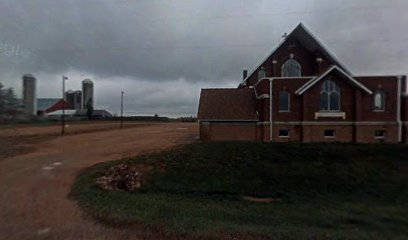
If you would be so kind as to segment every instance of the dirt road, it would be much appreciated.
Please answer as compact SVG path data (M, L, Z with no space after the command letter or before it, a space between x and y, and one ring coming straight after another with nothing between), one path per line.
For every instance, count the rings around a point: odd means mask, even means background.
M0 137L17 136L22 136L45 135L60 135L61 131L61 125L58 123L46 126L18 126L18 125L1 129L0 127ZM111 130L119 128L121 122L117 121L91 121L87 122L67 122L65 130L66 134L72 134L88 132L92 132L111 129ZM141 122L126 121L122 124L126 128L146 125L157 124L156 122Z
M146 233L142 234L136 229L121 230L107 228L81 216L81 212L76 203L66 198L75 178L81 170L96 163L105 161L114 160L147 152L165 149L180 144L188 143L195 140L198 132L197 124L185 123L166 123L119 130L111 130L58 137L36 145L34 152L4 159L0 163L0 239L130 239L138 239L142 236L146 237Z
M0 161L5 158L7 158L32 151L36 144L54 138L61 136L61 125L57 123L52 125L40 126L31 126L27 125L19 126L8 126L4 128L0 128ZM68 122L65 129L65 135L79 134L110 130L119 129L120 127L120 122L116 121L88 121L84 122ZM141 127L149 125L160 124L156 122L124 122L123 128L132 128Z

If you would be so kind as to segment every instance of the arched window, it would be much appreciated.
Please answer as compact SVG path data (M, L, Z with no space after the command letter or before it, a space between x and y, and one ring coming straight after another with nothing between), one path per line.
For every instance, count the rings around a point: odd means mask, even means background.
M320 93L320 110L325 111L340 111L340 89L336 83L333 80L329 79L323 83L322 89Z
M281 69L281 73L282 77L301 77L301 66L297 61L293 59L289 59L282 65Z
M385 95L384 91L380 90L378 90L374 95L374 110L377 111L384 111L385 109Z
M265 72L264 67L261 67L261 68L258 73L258 80L260 80L266 77L266 70Z
M290 93L287 91L281 91L279 95L279 111L282 112L289 112L290 110Z

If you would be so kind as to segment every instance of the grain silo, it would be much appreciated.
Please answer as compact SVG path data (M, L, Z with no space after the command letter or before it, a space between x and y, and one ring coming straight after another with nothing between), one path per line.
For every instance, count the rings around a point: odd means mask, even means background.
M31 74L26 74L22 76L23 84L23 95L24 113L29 116L37 115L36 114L36 106L37 102L36 95L36 78Z
M87 109L89 105L90 106L94 107L94 84L91 79L86 79L82 81L82 99L83 109Z
M66 110L67 109L73 109L74 107L74 91L70 90L69 90L65 92L65 100L68 105L69 106L65 105Z
M68 104L69 109L81 110L82 108L82 93L80 90L76 91L68 90L65 94L65 99Z
M82 91L78 90L73 93L74 95L74 109L79 110L83 109L82 108Z

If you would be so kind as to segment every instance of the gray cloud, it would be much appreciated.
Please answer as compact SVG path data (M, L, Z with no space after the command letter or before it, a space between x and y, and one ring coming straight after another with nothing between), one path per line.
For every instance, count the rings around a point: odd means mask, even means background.
M404 30L408 22L408 5L405 0L359 0L328 1L322 0L262 1L228 0L224 1L154 0L73 0L65 1L43 0L0 0L0 80L20 91L20 75L26 72L34 73L40 81L39 96L60 96L60 75L68 74L73 88L79 88L80 79L90 77L95 80L97 89L97 105L113 111L117 109L117 93L126 88L129 113L195 114L200 87L213 87L236 86L240 79L242 69L253 67L274 47L284 32L288 32L302 20L356 74L400 74L408 71L408 32Z

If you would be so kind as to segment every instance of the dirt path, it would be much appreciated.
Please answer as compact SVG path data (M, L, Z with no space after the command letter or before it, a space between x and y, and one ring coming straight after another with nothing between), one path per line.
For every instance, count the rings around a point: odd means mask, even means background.
M4 159L30 152L35 148L37 144L61 136L61 125L57 124L51 124L53 125L35 126L23 126L0 128L0 162ZM120 122L108 121L89 121L85 122L75 122L66 124L65 134L68 135L88 133L102 131L120 129ZM156 122L135 122L126 122L123 124L123 128L130 128L143 127L149 125L161 124Z
M9 127L2 129L0 127L0 137L19 136L49 135L55 135L59 136L61 132L61 125L58 123L50 125L38 126L21 126ZM86 121L82 122L67 122L65 130L66 134L71 134L89 132L93 132L101 130L111 130L119 128L121 122L117 121ZM123 125L125 128L139 126L149 125L156 124L161 124L156 122L143 122L125 121Z
M110 229L88 220L83 219L80 211L75 202L66 198L77 174L83 169L96 163L105 161L114 160L146 152L159 150L194 141L198 133L197 124L185 123L169 123L118 130L113 130L59 137L37 145L35 152L5 159L0 162L0 239L129 239L139 239L140 234L136 229L126 230Z

